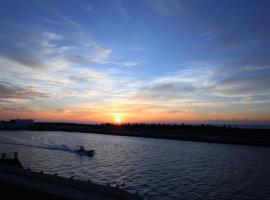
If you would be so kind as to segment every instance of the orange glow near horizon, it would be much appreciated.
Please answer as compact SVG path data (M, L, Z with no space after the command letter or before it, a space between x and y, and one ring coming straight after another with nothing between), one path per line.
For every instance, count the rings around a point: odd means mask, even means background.
M220 120L229 121L235 120L237 121L246 120L248 119L242 116L249 116L249 120L258 121L262 121L269 120L270 117L268 111L254 112L248 111L250 112L232 113L226 113L220 114L214 113L192 112L180 112L170 113L159 110L148 110L146 109L135 112L132 110L123 112L107 111L107 112L103 109L97 112L92 112L87 109L71 109L63 111L41 110L30 110L27 112L22 112L18 113L11 110L2 112L0 116L2 120L7 120L15 118L29 118L33 119L37 121L52 121L61 122L96 123L104 123L108 122L117 124L128 123L182 123L180 122L189 123L203 121L208 122L208 120Z
M115 116L115 122L116 124L120 124L122 121L121 117L119 116Z

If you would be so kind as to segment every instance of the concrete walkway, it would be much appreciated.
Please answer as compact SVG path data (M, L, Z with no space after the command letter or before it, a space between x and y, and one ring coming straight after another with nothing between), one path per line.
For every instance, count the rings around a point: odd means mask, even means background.
M31 177L23 176L21 175L8 173L0 171L0 181L15 184L19 186L32 189L61 197L68 199L81 200L91 199L92 200L116 200L119 198L115 198L101 193L81 189L59 184L58 183L41 180L36 179Z
M141 199L138 195L129 193L123 190L118 189L108 186L100 185L93 183L81 181L73 180L57 176L44 174L36 172L18 169L11 169L6 167L0 166L0 183L8 183L13 185L17 187L25 188L30 191L37 191L46 194L52 195L52 197L60 197L61 199L72 200L137 200Z

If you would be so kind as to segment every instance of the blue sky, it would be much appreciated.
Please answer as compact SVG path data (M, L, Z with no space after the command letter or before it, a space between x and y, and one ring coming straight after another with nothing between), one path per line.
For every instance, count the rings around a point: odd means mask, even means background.
M13 117L30 117L39 120L96 122L113 121L117 118L123 121L171 122L216 120L261 121L266 122L270 120L270 48L269 1L234 0L222 1L207 0L203 1L165 0L143 0L133 1L129 0L65 1L37 1L3 0L0 4L0 103L1 119Z

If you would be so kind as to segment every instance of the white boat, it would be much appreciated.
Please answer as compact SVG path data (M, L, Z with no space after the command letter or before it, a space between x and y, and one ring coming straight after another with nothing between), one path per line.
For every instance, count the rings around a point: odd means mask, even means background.
M93 156L95 152L95 150L85 150L83 146L79 146L79 149L75 150L75 154L76 153L80 155Z

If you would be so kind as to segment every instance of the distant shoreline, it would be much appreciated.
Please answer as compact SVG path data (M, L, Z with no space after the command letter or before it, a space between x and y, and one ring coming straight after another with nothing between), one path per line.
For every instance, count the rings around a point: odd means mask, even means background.
M21 130L44 131L57 131L74 132L104 134L110 135L125 136L166 139L181 140L205 142L214 143L231 144L246 145L259 146L263 146L270 147L270 129L237 128L229 126L197 125L183 125L149 124L125 124L121 125L109 124L92 125L86 124L62 123L56 123L36 122L30 125L22 127L10 126L7 123L7 126L2 126L0 130Z

